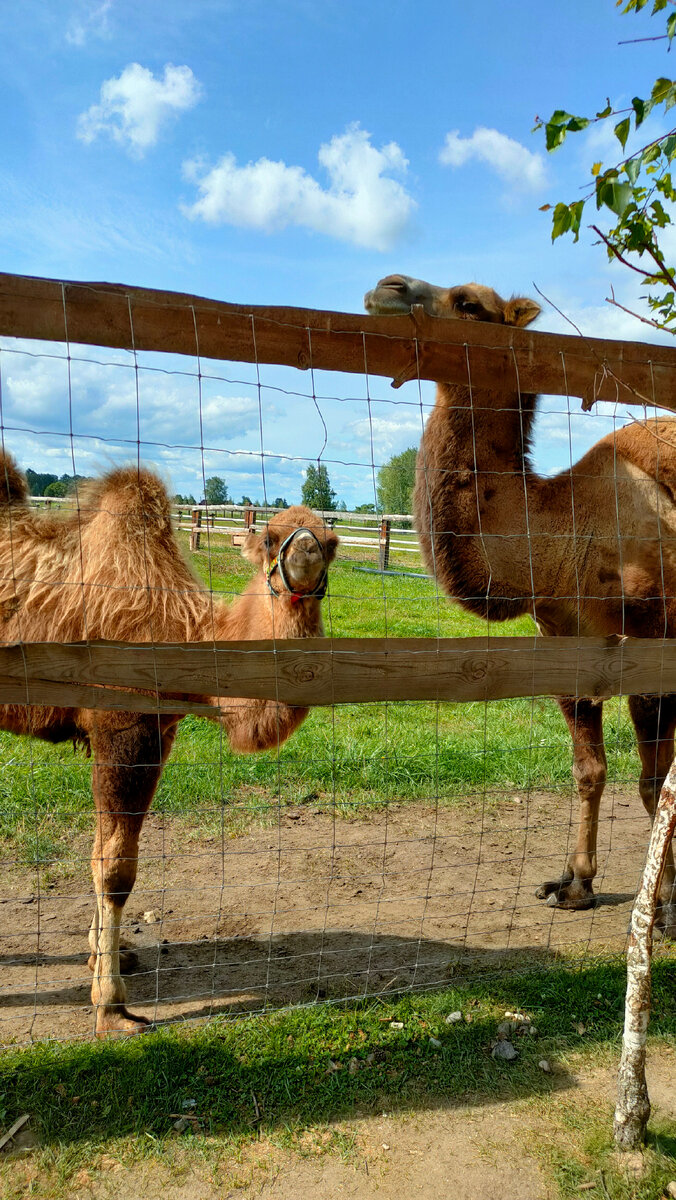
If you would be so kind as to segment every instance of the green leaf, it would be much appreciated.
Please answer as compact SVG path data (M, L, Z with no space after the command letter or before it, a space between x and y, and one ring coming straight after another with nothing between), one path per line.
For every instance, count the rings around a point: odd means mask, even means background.
M574 234L574 240L578 242L579 236L580 224L585 202L582 200L569 205L571 217L570 229Z
M612 108L609 97L606 103L606 107L600 111L595 114L597 119L603 119L609 116L612 112Z
M572 222L572 217L569 207L563 203L558 203L555 207L552 220L552 241L565 233L571 228Z
M627 160L624 165L624 170L629 179L630 182L633 186L636 182L640 173L641 165L641 156L637 156Z
M621 217L626 210L632 199L632 190L631 185L603 179L598 182L596 196L597 208L606 207Z
M649 147L643 152L642 159L644 165L653 162L659 157L661 152L660 149L659 144L654 144Z
M546 150L551 151L558 147L564 141L566 134L566 130L565 125L554 123L550 121L545 126Z
M655 104L665 104L667 108L671 107L674 102L671 98L674 91L674 82L668 78L660 77L655 82L651 94L651 98Z
M615 134L624 151L630 130L630 118L625 118L615 126L614 130Z
M632 100L632 105L635 115L635 123L637 129L643 122L650 109L651 105L647 104L644 100L638 97L634 97Z
M579 133L581 129L586 129L589 123L589 117L572 117L566 126L569 133Z
M667 35L670 44L672 40L676 33L676 13L672 13L669 17L667 21Z

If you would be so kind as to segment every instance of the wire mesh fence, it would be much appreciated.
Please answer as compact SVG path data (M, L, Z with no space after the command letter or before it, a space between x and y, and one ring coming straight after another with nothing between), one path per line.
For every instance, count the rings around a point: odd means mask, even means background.
M237 309L187 297L4 277L0 291L2 447L23 467L51 465L77 479L64 513L31 511L5 461L3 520L0 817L2 833L0 1039L89 1036L103 1009L112 1022L185 1020L433 987L622 951L648 839L650 809L672 759L674 726L672 426L653 406L671 403L674 356L667 348L563 339L492 321L391 317ZM334 511L315 516L316 574L285 587L286 539L308 523L274 501L297 498L308 466L324 466L338 491L378 508L377 476L395 448L426 430L416 472L420 552L403 533L382 570L380 520ZM241 522L207 504L196 549L188 549L195 507L146 482L148 466L199 501L212 474L242 491ZM90 942L95 994L85 948L97 892L99 916ZM129 999L127 1012L117 970L118 932ZM671 899L663 890L660 920L673 933ZM94 493L82 478L107 473ZM579 697L564 705L564 722L553 696ZM599 403L582 413L579 395ZM534 388L550 393L535 406Z

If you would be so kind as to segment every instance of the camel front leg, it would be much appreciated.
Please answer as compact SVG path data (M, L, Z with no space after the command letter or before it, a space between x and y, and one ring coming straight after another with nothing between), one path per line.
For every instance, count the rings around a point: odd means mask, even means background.
M96 1035L137 1033L150 1022L127 1011L125 989L120 970L120 928L123 910L136 878L139 838L145 814L151 802L174 739L176 724L161 730L156 719L129 714L101 714L90 738L95 759L92 780L97 826L92 857L92 871L98 908L90 932L90 945L95 959L91 998L96 1011Z
M629 698L629 710L636 732L638 749L642 767L639 788L642 801L652 823L662 787L674 757L674 734L676 727L676 695L658 696L634 696ZM670 845L660 886L660 902L657 910L655 923L664 936L676 939L676 885L673 850Z
M574 850L570 854L561 879L545 882L535 891L538 898L546 898L550 906L576 910L590 908L594 902L592 882L597 872L597 840L599 809L607 775L607 763L603 741L602 718L602 702L585 699L559 698L558 702L568 726L573 742L573 773L579 794L580 810L577 840Z

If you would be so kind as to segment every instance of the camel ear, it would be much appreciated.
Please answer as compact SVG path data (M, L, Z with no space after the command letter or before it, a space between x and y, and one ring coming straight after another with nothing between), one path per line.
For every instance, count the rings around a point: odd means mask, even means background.
M252 531L249 531L241 546L241 555L254 564L262 564L264 557L264 545L263 538Z
M505 305L504 315L505 323L509 325L520 327L524 327L530 324L541 312L541 307L534 301L528 298L512 297Z

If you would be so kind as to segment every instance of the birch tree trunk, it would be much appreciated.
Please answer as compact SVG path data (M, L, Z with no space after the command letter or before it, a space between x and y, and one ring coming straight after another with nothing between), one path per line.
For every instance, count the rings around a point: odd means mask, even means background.
M650 1111L650 1106L645 1075L646 1043L650 1009L653 930L662 876L668 850L676 825L676 760L674 760L661 792L655 815L643 878L633 909L627 957L627 983L622 1054L618 1076L618 1094L614 1124L615 1141L621 1149L637 1148L643 1143Z

